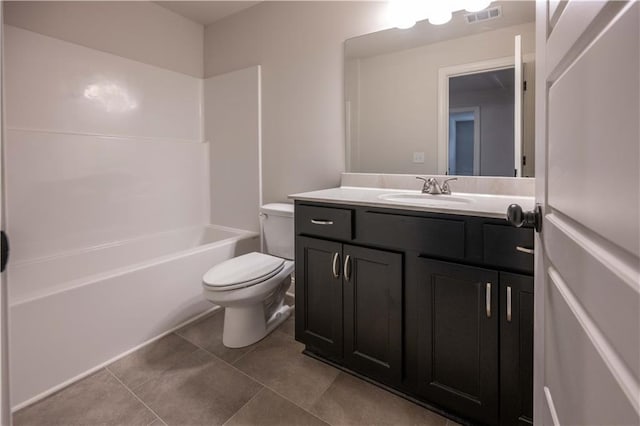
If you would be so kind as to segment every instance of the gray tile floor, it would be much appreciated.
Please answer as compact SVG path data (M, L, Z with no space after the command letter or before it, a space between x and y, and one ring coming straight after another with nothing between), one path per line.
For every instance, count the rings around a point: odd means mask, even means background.
M135 352L88 377L31 406L17 412L14 417L14 425L240 425L413 425L446 426L454 425L451 421L370 384L302 354L303 346L293 339L294 321L290 318L268 337L248 348L228 349L221 344L223 311L220 310Z

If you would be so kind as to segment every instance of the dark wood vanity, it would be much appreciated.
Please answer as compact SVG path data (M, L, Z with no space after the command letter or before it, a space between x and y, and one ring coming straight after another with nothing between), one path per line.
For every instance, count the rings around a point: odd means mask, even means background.
M295 206L296 257L296 339L306 345L306 353L360 376L458 420L475 424L510 425L532 423L533 359L533 255L522 251L533 247L533 228L513 228L502 219L350 205L321 203L297 200Z

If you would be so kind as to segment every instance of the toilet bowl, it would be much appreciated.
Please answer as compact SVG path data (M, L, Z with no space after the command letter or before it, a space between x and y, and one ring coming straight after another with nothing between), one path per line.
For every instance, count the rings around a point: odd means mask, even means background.
M232 348L238 348L253 344L266 336L291 315L293 307L284 304L284 297L291 283L291 275L294 269L293 254L293 206L289 204L272 203L261 207L263 238L266 253L254 252L239 256L216 265L203 275L203 293L205 298L214 304L225 307L223 335L223 345Z

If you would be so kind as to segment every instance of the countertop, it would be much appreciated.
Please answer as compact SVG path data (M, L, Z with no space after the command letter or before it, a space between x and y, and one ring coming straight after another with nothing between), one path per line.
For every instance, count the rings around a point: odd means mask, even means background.
M343 186L335 188L288 195L291 200L309 201L326 203L356 205L417 211L497 218L505 218L508 206L514 203L519 204L523 210L532 210L535 205L535 197L485 194L467 193L454 192L450 195L432 195L438 199L438 205L427 205L402 201L383 199L379 197L395 194L421 194L416 190L409 190L387 189ZM468 203L445 202L447 197L468 199Z

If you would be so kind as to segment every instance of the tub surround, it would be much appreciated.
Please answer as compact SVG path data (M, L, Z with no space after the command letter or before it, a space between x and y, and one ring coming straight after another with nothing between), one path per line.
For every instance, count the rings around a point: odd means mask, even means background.
M260 81L260 66L253 66L210 78L204 80L204 128L205 138L210 144L209 156L210 192L210 223L259 232L260 228L258 217L258 207L262 205L261 136Z
M211 237L210 216L209 143L203 142L203 79L194 77L5 24L6 137L4 141L6 166L7 230L11 237L12 255L8 269L10 322L11 394L14 408L26 405L95 370L99 366L212 307L202 296L201 275L218 262L260 248L256 232L237 231ZM253 215L257 217L259 205L256 200ZM240 208L227 199L228 208Z
M141 344L162 335L182 323L210 309L212 305L202 297L201 274L212 266L238 255L259 249L259 239L256 233L210 226L150 236L121 244L115 252L110 246L43 262L33 262L20 265L10 283L18 288L26 285L22 278L41 284L42 288L32 288L19 299L14 299L10 307L11 322L12 402L15 409L28 405L83 377L126 353ZM63 277L70 270L81 270L84 276L75 278ZM46 286L50 279L58 281L55 286Z
M208 144L202 143L201 116L202 80L14 27L5 24L6 165L7 228L12 244L12 263L60 254L161 232L209 223ZM19 291L15 285L10 285L9 292Z

